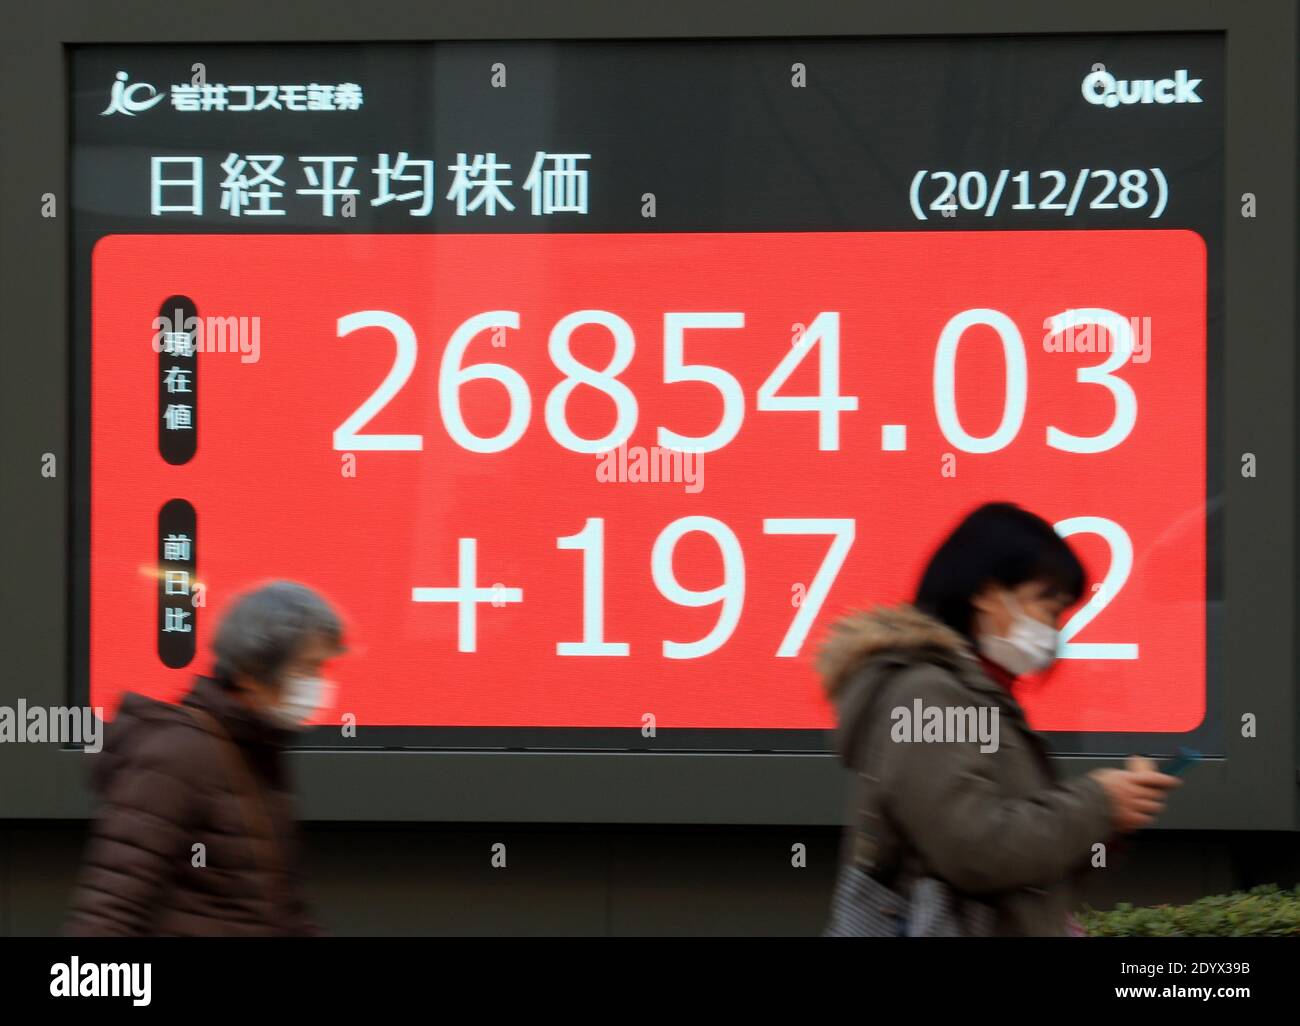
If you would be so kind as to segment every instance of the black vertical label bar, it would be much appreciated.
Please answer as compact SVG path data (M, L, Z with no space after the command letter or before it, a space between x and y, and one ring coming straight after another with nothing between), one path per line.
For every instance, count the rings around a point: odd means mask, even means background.
M161 456L169 464L178 465L186 463L194 456L197 447L198 415L197 401L198 393L198 347L201 339L195 303L187 297L176 295L165 300L154 323L153 345L158 354L158 445Z
M197 559L196 512L193 506L185 499L172 499L160 508L158 519L156 564L158 568L157 597L158 619L157 651L161 661L170 668L180 668L188 665L194 657L198 610L192 600Z

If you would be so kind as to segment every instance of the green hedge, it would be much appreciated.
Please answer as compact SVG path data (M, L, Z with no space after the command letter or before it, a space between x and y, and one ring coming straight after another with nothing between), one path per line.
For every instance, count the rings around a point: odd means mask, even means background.
M1086 910L1077 917L1090 936L1107 937L1136 936L1300 936L1300 884L1294 890L1281 890L1275 885L1266 885L1244 892L1205 897L1186 905L1162 905L1151 907L1135 907L1126 903L1119 904L1111 911Z

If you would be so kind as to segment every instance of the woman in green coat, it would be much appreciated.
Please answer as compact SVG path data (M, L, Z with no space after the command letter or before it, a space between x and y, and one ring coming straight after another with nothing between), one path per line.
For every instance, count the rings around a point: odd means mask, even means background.
M1046 521L1012 504L983 505L966 518L932 556L912 604L854 615L837 623L819 658L825 689L838 710L837 746L846 765L859 773L857 817L847 830L828 934L1064 935L1071 932L1079 878L1092 864L1098 845L1152 822L1177 779L1158 772L1149 760L1131 759L1126 769L1105 769L1062 780L1011 690L1019 675L1045 670L1055 659L1059 620L1085 592L1085 574L1076 556Z

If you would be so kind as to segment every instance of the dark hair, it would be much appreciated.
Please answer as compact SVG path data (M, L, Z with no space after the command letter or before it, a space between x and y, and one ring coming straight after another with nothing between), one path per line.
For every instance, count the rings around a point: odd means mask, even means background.
M337 614L323 598L302 584L286 581L275 581L263 585L236 598L220 622L213 640L214 676L228 682L237 674L246 674L262 682L274 682L282 669L312 637L320 637L339 650L343 649L342 626Z
M935 551L922 576L913 605L973 641L973 598L991 583L1011 589L1028 582L1042 582L1052 593L1065 597L1071 605L1082 597L1086 584L1086 573L1072 549L1045 520L1011 503L989 503L972 511Z

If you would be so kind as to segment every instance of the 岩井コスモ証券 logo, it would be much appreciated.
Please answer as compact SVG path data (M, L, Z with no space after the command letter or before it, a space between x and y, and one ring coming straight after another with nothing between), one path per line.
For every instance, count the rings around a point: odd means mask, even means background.
M119 114L134 116L155 106L170 95L170 106L176 111L184 113L217 111L230 113L271 110L295 112L356 111L362 107L363 94L361 85L352 82L332 84L322 83L264 85L212 83L198 80L173 85L168 89L160 90L146 82L130 83L127 71L118 71L110 91L110 101L100 116Z
M160 92L148 83L140 82L127 84L128 72L118 71L111 89L110 103L106 109L101 112L101 116L119 113L131 116L149 109L165 98L166 92ZM136 99L136 93L141 90L146 90L149 95L144 99Z

